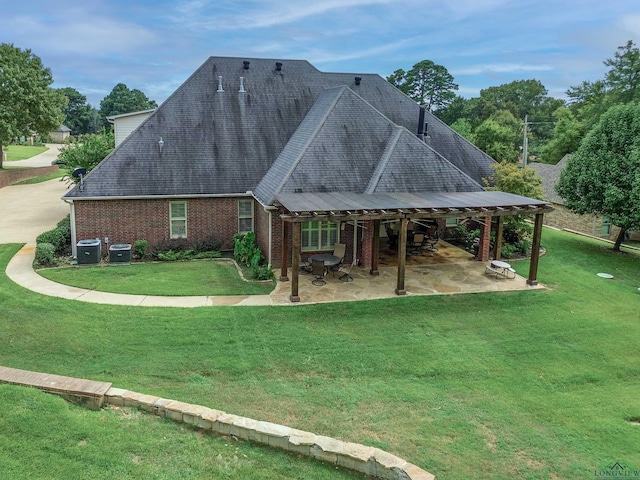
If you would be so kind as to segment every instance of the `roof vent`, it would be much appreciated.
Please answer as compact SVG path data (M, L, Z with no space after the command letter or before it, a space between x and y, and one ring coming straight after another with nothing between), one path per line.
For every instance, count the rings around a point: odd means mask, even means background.
M218 83L217 92L220 93L224 93L224 90L222 84L222 76L219 76L218 79Z
M250 61L245 60L244 62L243 60L243 68L246 70L248 70L250 65Z
M238 92L241 93L245 93L244 84L244 79L243 77L239 77L240 81L240 84Z
M362 83L361 82L362 78L358 76L356 76L355 79L355 85L358 86Z
M282 69L282 64L283 66L282 62L277 62L275 63L276 69L276 71L281 71Z

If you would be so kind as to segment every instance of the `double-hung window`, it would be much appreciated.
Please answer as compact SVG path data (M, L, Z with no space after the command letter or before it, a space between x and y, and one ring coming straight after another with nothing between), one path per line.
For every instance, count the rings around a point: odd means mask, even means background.
M239 199L238 202L238 233L245 233L250 232L254 230L254 204L253 199Z
M334 246L338 241L338 224L330 221L313 221L311 222L304 222L302 225L302 250L305 251L328 250L333 250Z
M170 238L187 238L187 201L181 201L179 202L170 202Z

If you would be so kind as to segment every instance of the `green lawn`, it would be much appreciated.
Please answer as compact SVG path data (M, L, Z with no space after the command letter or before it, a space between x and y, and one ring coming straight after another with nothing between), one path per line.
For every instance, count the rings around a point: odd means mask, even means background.
M236 478L249 479L355 479L364 477L322 463L292 456L263 447L201 432L193 428L128 408L109 407L97 412L67 403L61 398L28 388L0 385L0 476L4 479L95 479L99 478L128 479L165 479L169 480L201 478L222 479Z
M38 270L38 273L44 277L60 283L77 287L107 292L147 295L178 296L239 295L256 295L269 294L274 288L274 282L266 282L246 281L241 278L233 262L225 260L195 260L186 262L135 263L130 265L85 267L70 267Z
M540 259L539 280L551 288L545 290L465 295L408 297L370 302L273 307L227 307L184 309L117 307L45 297L25 290L0 275L1 365L112 382L117 387L185 401L386 449L436 474L441 479L493 478L562 479L594 478L594 473L617 461L640 470L640 427L630 420L640 418L640 315L640 258L616 253L599 242L545 229L542 242L549 252ZM20 246L0 245L0 272ZM92 457L78 455L77 473ZM614 274L612 281L596 277L598 271ZM191 478L210 478L202 471Z
M7 161L11 161L22 160L27 159L44 152L48 150L48 147L44 146L33 146L13 145L9 145L6 147Z
M58 171L48 174L35 177L17 182L12 185L20 185L35 184L40 183L59 178L62 178L67 173L66 170L58 170Z

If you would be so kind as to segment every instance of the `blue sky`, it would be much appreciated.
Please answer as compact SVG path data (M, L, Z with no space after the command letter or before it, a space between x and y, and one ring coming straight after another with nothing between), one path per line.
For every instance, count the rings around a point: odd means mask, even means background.
M446 67L459 85L458 94L468 98L479 95L480 89L525 79L539 79L554 97L562 98L570 86L602 78L606 70L602 60L613 57L616 48L630 40L640 44L640 2L629 0L536 0L440 0L259 0L90 0L82 2L67 0L3 1L0 42L31 49L52 71L55 80L54 87L72 87L83 93L94 107L118 82L140 90L161 103L210 56L258 57L284 59L306 59L322 71L388 74L399 68L407 70L418 61L428 59Z

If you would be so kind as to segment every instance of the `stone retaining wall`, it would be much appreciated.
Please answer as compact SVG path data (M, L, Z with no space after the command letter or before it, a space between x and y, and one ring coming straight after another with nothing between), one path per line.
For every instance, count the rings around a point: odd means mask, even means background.
M5 169L0 172L0 188L3 188L17 182L56 172L60 169L56 164L51 166L15 169Z
M105 393L105 403L113 405L138 408L159 416L190 424L205 430L263 444L301 454L375 477L392 480L435 480L435 476L401 458L376 448L338 440L285 426L238 416L205 407L138 393L113 387Z

